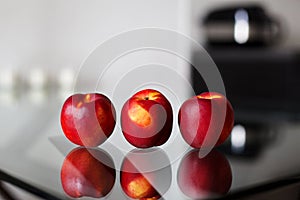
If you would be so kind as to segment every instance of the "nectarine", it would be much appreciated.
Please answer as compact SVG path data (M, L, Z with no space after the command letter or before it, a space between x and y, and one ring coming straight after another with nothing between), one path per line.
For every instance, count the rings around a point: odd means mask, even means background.
M179 187L184 194L193 199L198 199L209 198L218 196L226 194L229 190L231 186L232 178L232 174L230 165L226 157L219 152L215 150L211 151L207 156L203 158L199 158L199 150L192 150L185 155L182 159L178 169L177 180Z
M166 154L161 150L157 148L153 148L151 149L137 149L133 150L127 154L123 161L121 168L120 175L120 179L122 188L126 195L134 199L151 199L153 200L158 199L169 189L171 182L171 178L172 174L171 171L170 162Z
M169 138L172 131L173 119L173 114L171 105L165 96L161 93L155 90L151 89L145 89L133 95L124 105L121 112L121 121L122 131L124 136L128 142L136 147L143 148L147 148L164 144Z
M115 125L115 109L112 103L107 97L102 94L98 94L75 94L69 97L64 103L62 107L61 114L61 126L66 137L72 142L78 145L90 147L94 147L99 145L103 143L112 133L114 129Z
M178 122L180 127L180 131L183 138L189 145L195 148L211 148L219 145L223 143L227 138L230 134L234 124L234 114L233 109L230 103L226 98L226 97L218 93L212 92L206 92L191 98L184 102L181 107L179 111L178 118Z
M106 196L112 189L115 182L116 173L114 168L114 164L112 159L105 151L97 149L87 149L82 147L78 147L70 152L66 157L63 163L61 170L61 180L62 186L66 194L74 198L78 198L84 196L94 197L97 198Z

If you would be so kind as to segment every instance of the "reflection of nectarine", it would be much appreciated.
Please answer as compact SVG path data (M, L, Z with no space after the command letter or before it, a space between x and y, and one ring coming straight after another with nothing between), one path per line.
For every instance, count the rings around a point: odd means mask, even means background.
M199 199L217 196L226 194L229 190L231 186L232 178L232 174L230 165L226 157L219 152L215 150L211 151L205 158L199 158L199 150L192 150L185 155L182 160L179 167L177 177L178 184L182 192L189 197L193 199Z
M115 111L114 107L109 99L104 95L94 93L96 94L75 94L71 96L67 99L63 105L61 113L61 125L64 133L69 140L74 143L83 146L92 147L97 146L104 142L112 133L114 129L115 125Z
M127 141L133 145L140 148L145 148L162 145L169 139L172 129L173 118L173 114L171 105L164 95L157 91L152 89L145 89L133 95L124 105L122 109L121 115L121 119L122 131Z
M180 129L182 136L187 143L194 148L209 147L211 148L224 142L230 134L234 124L234 114L233 109L230 103L226 98L226 97L218 93L212 92L206 92L187 100L183 103L179 111L179 115L178 117Z
M73 150L67 155L62 166L61 171L61 180L62 186L66 194L74 198L78 198L84 196L94 197L97 198L106 196L110 192L113 187L115 180L116 173L114 168L114 164L112 159L107 153L102 150L94 149L88 149L81 147Z
M159 149L155 149L139 150L136 149L128 153L124 159L122 165L120 175L120 179L122 188L126 195L134 199L151 199L153 200L158 199L169 189L171 182L171 173L170 162L167 156L163 151Z

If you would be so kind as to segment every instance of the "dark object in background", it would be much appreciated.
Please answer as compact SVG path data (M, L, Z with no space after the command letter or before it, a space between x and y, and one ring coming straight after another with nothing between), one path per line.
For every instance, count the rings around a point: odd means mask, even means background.
M274 143L278 138L277 136L279 133L275 131L277 130L276 125L272 124L255 123L241 124L237 122L232 131L230 136L225 143L218 148L224 153L240 159L255 159L260 156L263 151L269 148L270 145Z
M271 122L285 120L300 120L300 81L299 77L300 71L300 65L299 52L296 50L269 50L265 48L224 48L207 48L208 52L218 67L224 83L226 91L226 96L233 106L235 113L235 119L241 122ZM208 90L208 89L203 79L199 73L192 68L192 73L193 85L196 95ZM201 63L201 57L196 56L200 53L194 52L193 59L193 63Z
M211 45L251 45L260 46L269 45L274 43L279 40L280 32L280 26L279 22L269 16L261 6L255 5L253 6L236 6L228 8L223 8L215 10L211 12L204 18L203 23L206 34L207 43Z

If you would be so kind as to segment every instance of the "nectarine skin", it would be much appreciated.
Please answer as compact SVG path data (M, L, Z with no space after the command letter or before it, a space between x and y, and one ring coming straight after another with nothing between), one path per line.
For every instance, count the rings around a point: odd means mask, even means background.
M124 136L129 143L136 147L143 148L147 148L155 146L159 146L165 143L169 138L172 131L173 121L173 113L171 105L165 96L159 92L155 90L151 89L145 89L133 95L124 105L121 112L121 121L122 131Z
M105 152L101 150L95 149L87 149L82 147L78 147L70 152L66 157L63 163L61 170L61 180L62 186L66 194L74 198L78 198L83 196L87 196L97 198L103 197L107 195L112 189L115 182L116 173L114 167L113 161L111 157Z
M234 114L233 109L230 103L226 98L226 97L218 93L212 92L206 92L191 98L184 102L181 107L179 111L178 118L178 122L180 127L180 131L183 138L189 145L195 148L211 148L219 145L223 143L227 138L230 134L234 124ZM212 106L215 110L213 115Z
M115 109L113 105L109 99L105 96L101 94L94 93L92 94L75 94L69 97L65 102L62 107L61 114L61 126L66 137L72 142L80 146L93 147L97 146L103 143L112 133L114 129L115 125Z
M128 153L125 157L122 163L120 174L120 178L121 186L123 190L127 196L134 199L147 200L156 200L160 198L169 188L171 184L171 178L172 174L169 160L167 156L164 151L157 148L153 148L149 149L135 149ZM158 191L155 189L159 189Z
M232 173L230 165L226 157L219 152L215 150L211 151L207 156L203 158L199 158L199 151L194 149L186 154L182 159L178 169L177 179L179 187L184 194L193 199L197 199L208 198L222 195L226 194L229 190L231 186L232 180Z

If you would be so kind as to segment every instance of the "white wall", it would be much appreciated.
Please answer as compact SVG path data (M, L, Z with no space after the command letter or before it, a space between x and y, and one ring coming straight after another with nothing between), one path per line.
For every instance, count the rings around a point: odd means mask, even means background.
M24 70L28 67L37 66L41 66L47 68L58 68L66 66L78 67L82 61L95 46L115 34L128 30L140 27L160 27L179 30L188 34L191 27L193 36L199 41L203 41L203 37L199 21L207 12L217 6L219 7L233 3L239 3L258 2L263 4L270 13L281 18L284 23L285 30L287 34L285 39L281 44L286 47L296 47L300 46L300 27L298 24L300 17L299 11L300 5L300 0L289 0L285 1L279 0L249 0L245 1L235 0L213 0L205 1L193 0L189 1L175 0L167 0L163 1L155 0L132 0L128 1L108 0L91 0L87 1L79 0L67 0L63 1L57 0L29 0L25 1L13 0L8 1L0 0L0 67L11 67ZM191 2L192 6L191 12L183 7ZM191 24L189 21L191 16Z
M35 65L46 67L78 66L82 61L95 46L115 34L128 30L140 27L159 27L177 30L179 26L178 19L180 8L180 1L169 0L165 1L153 0L149 1L141 0L120 1L114 0L68 0L64 1L58 0L29 0L25 1L15 0L6 1L0 0L0 66L25 67L29 67Z
M182 33L189 34L190 29L189 16L190 18L189 2L184 0L167 0L163 1L157 0L131 0L127 1L117 0L67 0L63 1L59 0L29 0L25 1L15 0L6 1L0 0L0 75L3 69L8 68L13 70L23 80L22 85L27 82L32 85L42 83L41 78L35 78L31 76L39 77L46 73L49 79L63 79L58 76L61 69L66 68L75 69L73 74L77 74L82 63L97 46L108 39L117 34L139 28L148 27L154 27L178 31ZM184 63L177 62L175 57L170 58L162 58L162 60L168 60L167 64L177 70L187 78L189 74L188 69ZM120 64L116 68L137 63L149 62L146 60L142 60L142 56L137 56L129 62ZM152 55L150 61L160 63L161 56ZM34 71L37 68L43 70L43 73ZM85 80L95 82L98 80L90 80L88 75ZM110 77L118 78L113 72ZM110 86L110 81L105 84ZM60 80L51 80L55 82ZM104 66L99 66L99 69Z

